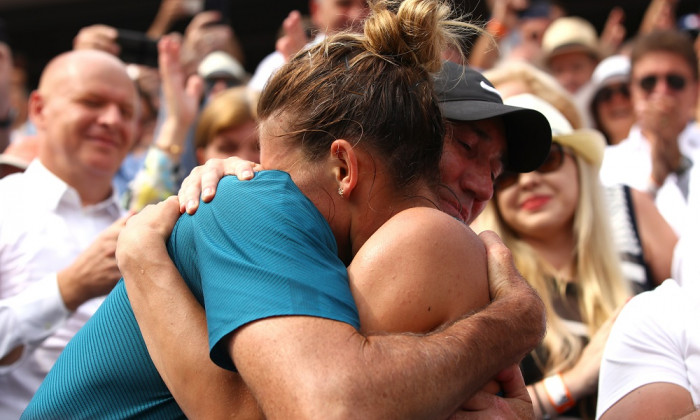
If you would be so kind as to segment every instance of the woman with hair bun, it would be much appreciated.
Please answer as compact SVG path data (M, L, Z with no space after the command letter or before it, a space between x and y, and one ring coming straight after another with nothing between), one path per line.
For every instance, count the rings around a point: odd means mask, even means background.
M196 215L179 217L177 200L163 201L131 219L121 236L117 254L124 279L117 285L98 312L68 346L25 413L25 417L449 417L464 400L535 345L543 333L541 303L508 263L492 289L495 301L520 291L520 322L502 322L505 310L497 308L474 315L475 323L425 335L371 333L413 331L423 333L460 318L490 302L484 245L466 225L437 209L444 124L429 74L441 68L440 53L470 25L449 19L452 11L443 0L374 1L362 35L341 33L299 53L270 79L258 103L261 166L265 169L246 182L227 176L219 184L217 199L202 205ZM531 410L521 377L518 383L517 369L509 369L499 378L513 385L504 390L516 410ZM490 334L519 337L513 348L483 338L485 328ZM498 249L498 240L483 238Z

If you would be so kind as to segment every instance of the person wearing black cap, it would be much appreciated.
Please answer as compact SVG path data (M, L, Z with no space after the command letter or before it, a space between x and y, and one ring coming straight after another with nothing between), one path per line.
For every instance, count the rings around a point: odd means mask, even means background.
M12 54L9 45L4 22L0 18L0 153L2 153L9 144L11 127L13 120L13 116L10 104L10 97L11 74L13 66Z
M435 88L443 115L449 123L441 164L441 180L444 187L440 193L441 209L468 224L483 210L493 194L493 180L505 169L517 172L527 172L536 169L547 154L551 143L551 129L545 117L539 112L529 109L504 105L499 93L481 73L451 62L445 62L442 70L435 80Z

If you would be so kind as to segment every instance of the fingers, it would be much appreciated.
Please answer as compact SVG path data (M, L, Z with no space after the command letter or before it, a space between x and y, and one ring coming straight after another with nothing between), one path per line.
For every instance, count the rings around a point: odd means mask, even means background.
M529 394L526 387L522 373L518 365L514 364L500 372L496 377L496 380L499 381L504 398L517 398L527 402L531 402Z
M479 234L479 237L485 245L487 254L488 276L490 291L492 300L497 298L499 294L506 290L511 277L518 274L515 268L510 250L505 246L501 239L495 232L487 230Z
M235 157L231 157L226 159L210 159L204 165L194 168L190 174L184 180L178 193L179 206L182 213L194 214L198 208L200 199L205 202L211 201L215 196L218 183L223 176L228 175L235 175L241 180L248 180L253 178L254 172L262 169L261 165Z

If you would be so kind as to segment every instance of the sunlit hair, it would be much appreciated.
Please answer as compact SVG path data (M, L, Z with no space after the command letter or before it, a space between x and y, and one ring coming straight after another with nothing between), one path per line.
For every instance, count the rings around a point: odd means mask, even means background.
M203 110L198 120L195 132L195 148L205 148L219 134L224 131L237 127L250 121L255 121L256 118L255 99L256 94L244 86L240 86L227 89L214 96L211 101Z
M282 119L288 123L286 135L299 143L307 159L311 161L325 157L334 139L343 138L381 158L398 190L410 186L420 179L435 185L439 182L438 164L442 153L444 126L433 89L430 73L441 69L441 54L448 45L458 45L458 39L465 32L479 29L454 18L448 2L440 0L407 0L402 2L379 0L369 2L370 13L364 24L364 34L341 33L330 36L317 45L296 55L271 78L261 95L258 112L261 121L274 117L287 116Z
M635 63L648 53L657 52L666 52L675 54L682 58L688 65L695 81L697 81L699 76L698 69L698 58L695 51L692 40L686 33L674 30L659 30L639 37L633 44L630 57L632 70L634 72Z
M587 327L589 336L593 335L601 326L631 295L630 286L622 275L618 255L610 235L609 216L597 170L579 156L574 156L578 170L579 194L573 224L575 243L575 282L578 287L578 306L583 322ZM584 343L566 327L565 323L554 310L553 302L565 298L566 280L556 278L556 271L515 231L505 223L495 203L496 197L488 205L478 220L478 229L491 229L500 235L506 245L511 249L517 268L539 294L545 303L547 319L547 333L542 343L548 357L543 361L540 353L532 352L533 357L545 376L571 368L581 355Z
M496 89L501 85L511 82L517 82L522 83L526 91L518 93L530 93L541 98L559 110L569 122L574 130L583 128L583 119L580 111L577 107L570 93L565 90L555 78L529 63L522 61L509 61L493 68L483 72L484 76L491 81Z

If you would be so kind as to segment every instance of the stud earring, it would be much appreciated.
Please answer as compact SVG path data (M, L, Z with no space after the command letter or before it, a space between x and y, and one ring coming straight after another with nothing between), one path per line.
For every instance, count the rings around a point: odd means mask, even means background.
M338 193L342 198L344 194L344 191L342 187L339 187L338 189Z

